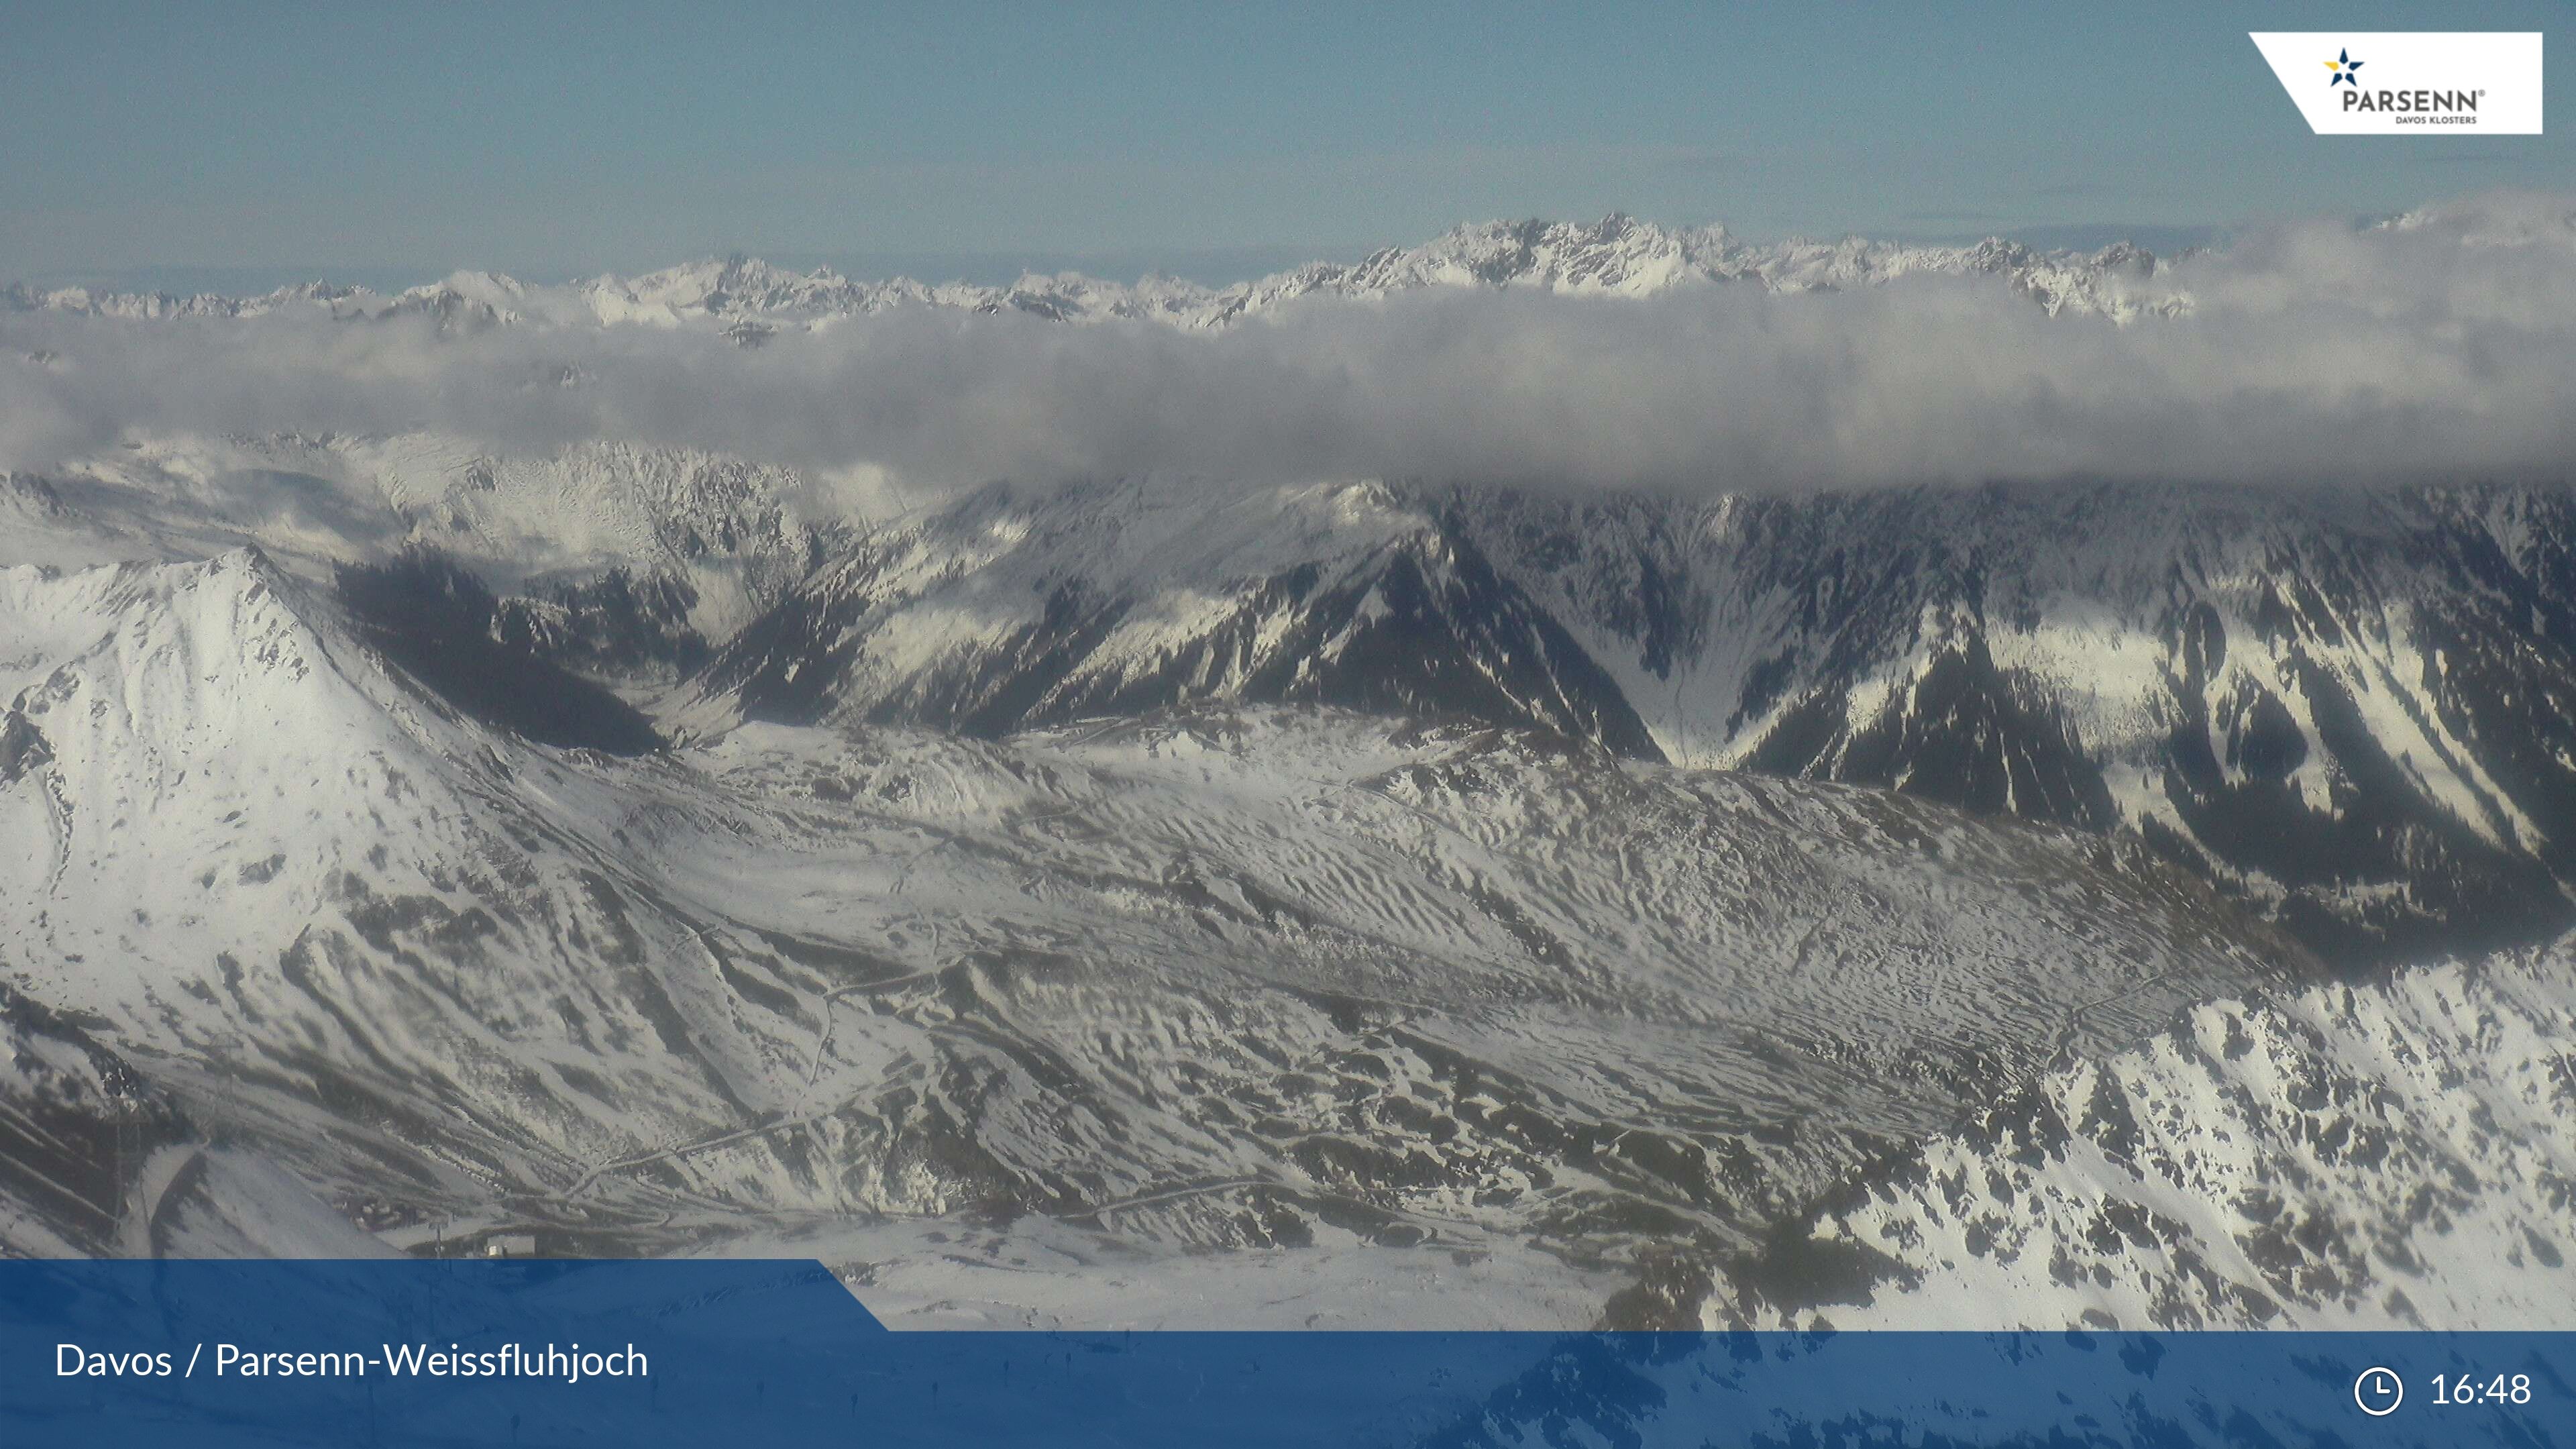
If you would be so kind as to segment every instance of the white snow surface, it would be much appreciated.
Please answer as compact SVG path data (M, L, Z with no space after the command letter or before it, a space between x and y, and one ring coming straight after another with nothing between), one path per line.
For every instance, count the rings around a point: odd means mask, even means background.
M1722 1284L1706 1309L1709 1320L1886 1329L2035 1328L2566 1329L2576 1287L2576 939L2479 960L2402 970L2384 985L2336 985L2268 999L2207 1001L2143 1047L2049 1075L1987 1113L1966 1133L1937 1137L1898 1172L1813 1222L1811 1241L1864 1247L1891 1260L1867 1299L1792 1308Z

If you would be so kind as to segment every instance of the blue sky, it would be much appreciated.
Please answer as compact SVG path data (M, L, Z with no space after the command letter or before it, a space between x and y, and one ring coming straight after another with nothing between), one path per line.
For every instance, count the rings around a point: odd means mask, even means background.
M1462 219L1631 213L1671 223L1723 221L1743 234L2014 235L2069 241L2134 230L2153 240L2290 215L2370 214L2499 184L2576 191L2576 122L2557 87L2543 138L2311 137L2247 39L2247 29L2550 29L2567 4L2165 4L2116 15L2090 7L1679 5L1029 6L336 4L58 5L7 0L0 69L0 278L168 277L268 284L298 273L405 282L472 265L548 279L740 250L787 262L978 277L1061 264L1129 277L1152 266L1211 281L1427 237Z

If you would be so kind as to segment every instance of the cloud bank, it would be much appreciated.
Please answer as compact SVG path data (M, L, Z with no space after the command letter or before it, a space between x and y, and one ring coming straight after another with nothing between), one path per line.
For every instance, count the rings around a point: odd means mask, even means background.
M0 465L43 470L139 434L442 431L512 453L547 452L595 439L696 447L825 475L881 471L908 491L1154 473L1252 481L1361 477L1752 492L2065 477L2358 484L2426 478L2561 480L2576 472L2576 198L2518 194L2473 198L2380 227L2323 221L2277 227L2169 265L2131 291L2188 299L2183 315L2128 322L2046 313L1995 277L1916 277L1851 292L1775 295L1745 284L1686 287L1641 300L1441 287L1370 301L1309 299L1211 334L1142 323L1071 324L914 306L742 348L708 330L586 325L443 332L426 317L337 323L299 316L136 322L36 311L0 314Z

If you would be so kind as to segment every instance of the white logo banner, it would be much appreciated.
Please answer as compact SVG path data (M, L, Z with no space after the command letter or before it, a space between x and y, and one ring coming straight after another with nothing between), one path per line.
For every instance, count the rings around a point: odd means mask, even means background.
M2255 33L2250 36L2314 131L2319 134L2481 135L2542 133L2543 36L2540 32L2412 33L2330 32L2308 33Z

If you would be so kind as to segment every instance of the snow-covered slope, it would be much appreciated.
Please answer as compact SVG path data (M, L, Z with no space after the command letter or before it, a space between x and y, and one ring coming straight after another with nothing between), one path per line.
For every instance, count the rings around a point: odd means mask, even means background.
M2262 1002L2206 1002L2146 1047L2035 1082L1848 1193L1720 1285L1702 1312L1711 1321L1905 1328L2034 1327L2563 1328L2576 1293L2576 1062L2576 941L2477 962L2403 970L2383 984L2329 986Z
M33 473L12 472L0 475L0 566L31 565L74 567L161 555L158 549L67 504L51 480Z
M2347 958L2461 949L2548 937L2571 920L2566 882L2576 874L2576 597L2576 502L2564 490L2484 488L2305 492L2073 485L1662 504L1647 500L1453 504L1458 528L1600 660L1672 759L1877 784L2031 818L2129 826L2240 890L2317 944Z
M1366 709L1541 725L1594 739L1632 757L1658 753L1634 710L1568 634L1408 492L1369 484L1247 490L1176 481L1032 493L996 486L934 515L870 531L729 644L695 686L701 698L673 715L684 727L717 728L738 717L904 721L986 735L1198 699L1325 702Z
M1867 1158L1943 1126L1993 1081L2134 1040L2186 1002L2272 982L2302 961L2178 871L2073 832L1991 823L1881 792L1667 769L1531 731L1420 727L1328 711L1195 713L983 742L905 731L745 726L699 748L632 759L537 747L461 715L366 647L337 609L255 554L195 564L0 574L13 765L0 794L0 920L15 982L84 1021L195 1115L408 1241L508 1225L629 1251L864 1212L929 1223L1033 1213L1153 1251L1294 1246L1544 1254L1597 1274L1675 1238L1728 1245Z
M236 553L200 565L129 566L56 577L25 568L0 575L10 726L39 747L0 800L8 820L10 955L19 984L42 1002L116 1024L115 1045L146 1072L172 1073L201 1121L266 1111L279 1138L330 1141L346 1161L378 1164L330 1184L401 1193L406 1172L430 1189L530 1174L520 1155L639 1121L718 1118L731 1110L717 1057L738 1044L666 1034L674 1011L607 887L582 861L540 852L550 824L509 786L513 765L443 704L408 684L322 614L309 618L300 587L256 555ZM580 1023L587 1045L566 1059L552 1032L522 1048L527 1012ZM531 1071L571 1062L588 1090L527 1096Z

